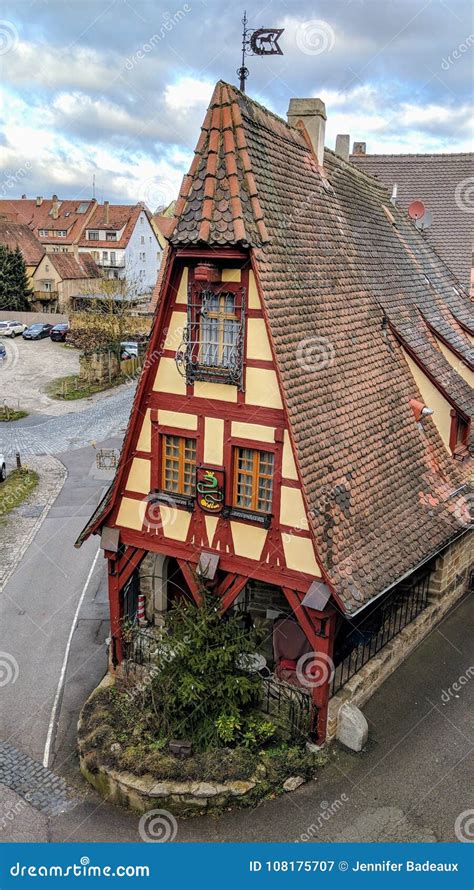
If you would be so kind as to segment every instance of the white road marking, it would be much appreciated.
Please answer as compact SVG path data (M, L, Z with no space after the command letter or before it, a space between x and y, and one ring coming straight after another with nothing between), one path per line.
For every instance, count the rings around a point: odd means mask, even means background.
M44 752L43 761L43 766L48 767L55 723L57 718L57 713L65 678L71 644L79 614L86 593L100 553L100 546L96 553L81 594L74 616L67 643L56 693L51 713Z

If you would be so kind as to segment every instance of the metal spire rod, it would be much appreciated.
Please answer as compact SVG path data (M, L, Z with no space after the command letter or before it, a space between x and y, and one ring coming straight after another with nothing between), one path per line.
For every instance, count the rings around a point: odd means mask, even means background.
M248 19L247 21L246 11L244 11L244 15L242 21L243 28L242 39L242 60L241 67L237 71L239 78L239 87L242 92L245 92L245 81L249 74L249 72L245 65L245 58L247 46L247 33L248 35L247 27Z

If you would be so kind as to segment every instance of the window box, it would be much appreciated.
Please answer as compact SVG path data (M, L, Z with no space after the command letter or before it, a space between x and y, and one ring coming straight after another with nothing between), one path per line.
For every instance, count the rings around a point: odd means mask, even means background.
M194 497L173 493L159 489L151 491L148 497L148 503L159 503L173 507L180 507L192 512L194 508L195 501Z
M232 506L233 507L225 507L222 512L222 516L227 519L254 523L268 529L270 526L273 514L269 513L263 513Z

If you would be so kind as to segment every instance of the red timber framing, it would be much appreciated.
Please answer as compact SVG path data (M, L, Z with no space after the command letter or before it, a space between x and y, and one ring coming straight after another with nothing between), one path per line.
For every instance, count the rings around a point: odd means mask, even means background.
M140 379L122 451L122 457L107 506L90 531L96 531L105 524L115 528L122 497L143 501L145 495L126 489L130 463L135 457L151 460L151 494L161 491L161 435L182 435L196 440L196 465L204 465L205 417L222 418L223 428L226 505L232 504L233 466L236 447L244 447L274 452L273 499L270 524L260 558L254 559L235 554L231 527L233 518L221 513L211 542L208 537L204 513L194 503L186 541L167 538L162 527L148 527L146 515L141 531L120 526L120 538L123 554L105 553L109 558L109 587L113 664L119 664L124 656L121 629L123 614L123 588L148 551L175 558L193 598L198 605L201 599L196 574L201 552L211 550L219 555L219 583L215 589L220 596L222 613L229 609L249 579L275 585L282 590L313 651L328 659L332 658L335 618L331 606L323 612L302 608L301 601L314 579L313 575L287 568L282 539L283 534L308 537L307 530L280 525L280 503L282 486L300 488L308 517L310 513L298 465L296 479L284 479L282 465L284 434L287 430L294 452L295 446L285 404L285 397L257 274L250 253L235 249L204 250L199 248L170 249L144 370ZM264 361L243 355L244 367L275 369L283 408L273 408L245 403L245 391L238 390L236 401L195 397L193 386L188 384L183 395L152 390L159 358L175 358L175 352L164 347L173 311L183 313L183 325L187 319L187 305L176 300L184 264L188 264L188 284L193 286L193 262L209 262L221 268L232 267L241 269L241 285L248 297L250 271L254 273L261 309L246 307L245 318L262 318L266 323L273 361ZM314 727L319 743L325 739L329 688L329 681L311 690L318 724ZM232 421L271 426L275 430L273 442L232 437ZM175 412L191 413L198 416L197 429L191 430L165 426L157 422L159 409ZM138 445L143 416L150 411L151 433L151 451L140 451ZM315 551L320 576L338 600Z
M127 545L122 553L104 552L108 560L108 583L111 637L112 642L111 651L111 659L114 666L121 663L123 659L123 635L122 630L123 608L123 590L127 582L138 567L146 555L147 551L141 548Z

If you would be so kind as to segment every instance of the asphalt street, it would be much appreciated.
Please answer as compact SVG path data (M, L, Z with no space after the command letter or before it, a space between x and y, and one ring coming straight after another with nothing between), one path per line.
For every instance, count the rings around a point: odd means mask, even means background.
M106 671L107 596L104 566L95 538L76 551L73 542L93 510L108 480L97 468L95 449L78 447L58 456L68 468L68 477L61 492L2 595L0 648L12 654L20 666L17 681L1 688L1 741L17 752L21 769L41 771L48 735L50 739L47 786L51 794L37 808L7 784L0 784L0 841L138 841L138 816L102 801L78 772L75 742L76 724L81 705ZM267 801L254 810L233 810L216 817L201 817L180 821L176 841L392 841L453 841L456 816L472 807L474 732L472 658L473 599L465 597L390 678L363 709L371 726L367 750L357 755L334 745L330 760L317 779L293 793ZM65 780L75 805L58 815L55 811L55 799L63 793L57 777ZM467 678L459 695L448 692L460 677ZM52 715L62 669L65 675L53 721ZM66 666L65 654L69 637L72 643ZM106 441L107 447L117 447L119 439Z

